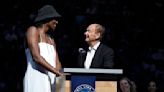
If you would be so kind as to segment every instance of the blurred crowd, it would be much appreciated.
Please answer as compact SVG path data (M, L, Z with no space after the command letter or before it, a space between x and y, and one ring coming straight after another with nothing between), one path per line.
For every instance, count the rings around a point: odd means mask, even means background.
M154 0L144 1L136 0L132 1L128 0L66 0L45 0L29 0L24 2L20 0L15 1L5 0L7 1L0 4L8 4L10 5L1 7L2 12L0 15L0 52L0 58L1 62L0 73L1 73L0 80L0 92L12 92L10 91L22 92L22 84L24 73L26 69L26 60L24 50L24 39L27 26L29 25L32 17L31 13L44 4L53 4L62 16L60 20L57 28L53 35L56 41L59 54L63 67L74 67L76 60L78 48L84 47L86 44L84 41L84 34L86 26L91 23L96 22L104 25L106 29L106 33L102 42L114 49L115 53L115 59L114 57L115 67L113 68L120 68L124 70L123 76L126 76L135 83L137 92L158 92L156 91L148 91L147 87L149 81L154 80L160 91L164 90L163 86L164 84L164 46L162 43L163 36L161 33L163 30L163 14L162 12L163 4L162 0ZM12 2L11 4L7 2ZM4 12L2 11L7 10Z

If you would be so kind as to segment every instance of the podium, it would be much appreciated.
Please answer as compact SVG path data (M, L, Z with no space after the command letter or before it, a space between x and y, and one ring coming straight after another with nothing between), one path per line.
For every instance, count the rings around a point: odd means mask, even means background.
M64 87L65 92L117 92L117 79L122 73L123 75L123 70L121 69L100 69L94 68L90 69L80 68L64 68L64 72L66 73L70 73L70 75L67 75L65 79L65 89Z

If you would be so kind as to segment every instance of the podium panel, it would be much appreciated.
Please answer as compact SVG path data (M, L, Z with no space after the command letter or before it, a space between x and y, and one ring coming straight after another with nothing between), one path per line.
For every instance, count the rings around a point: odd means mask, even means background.
M115 81L96 81L95 85L96 91L97 92L103 92L101 91L106 92L117 92L117 82ZM66 80L65 83L65 92L71 92L71 81L70 80Z
M115 81L96 81L96 92L103 92L101 91L106 92L117 92L117 82Z
M64 72L66 73L70 73L72 75L66 76L65 84L64 88L66 90L62 92L117 92L117 76L123 73L123 70L121 69L92 69L76 68L64 68ZM94 77L90 79L87 79L91 77ZM80 79L79 77L80 75ZM95 76L95 80L94 78ZM89 91L90 90L92 91Z

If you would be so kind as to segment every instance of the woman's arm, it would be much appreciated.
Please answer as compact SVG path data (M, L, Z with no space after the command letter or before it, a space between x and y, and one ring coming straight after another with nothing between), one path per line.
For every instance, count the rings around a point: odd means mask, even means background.
M58 53L56 53L56 69L60 71L61 71L62 67L61 63L59 59Z
M30 27L27 31L26 38L27 36L27 43L32 55L34 61L45 68L46 69L51 72L58 75L62 75L59 71L52 66L47 62L46 61L40 54L38 43L39 41L39 35L38 30L34 27Z
M56 52L56 62L55 60L56 65L56 69L60 71L62 68L62 67L59 57L58 53L56 49L56 44L54 40L52 38L51 40L53 45Z

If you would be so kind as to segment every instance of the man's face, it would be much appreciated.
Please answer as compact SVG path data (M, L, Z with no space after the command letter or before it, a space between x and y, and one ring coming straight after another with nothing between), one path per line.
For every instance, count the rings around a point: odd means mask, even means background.
M91 43L89 42L93 42L100 38L100 33L98 31L97 33L96 26L95 24L92 24L88 26L87 29L87 31L83 34L86 36L85 41Z

